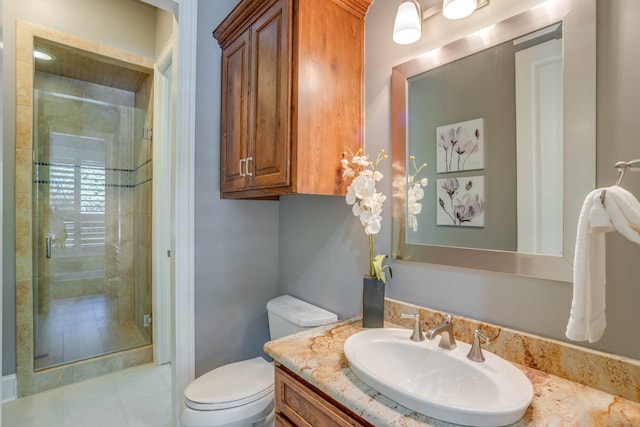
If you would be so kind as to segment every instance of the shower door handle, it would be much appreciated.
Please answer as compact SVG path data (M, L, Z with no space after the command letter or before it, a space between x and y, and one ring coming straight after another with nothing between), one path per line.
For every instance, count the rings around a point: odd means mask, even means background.
M46 254L46 258L51 258L52 248L52 238L53 238L52 234L47 234L45 238Z

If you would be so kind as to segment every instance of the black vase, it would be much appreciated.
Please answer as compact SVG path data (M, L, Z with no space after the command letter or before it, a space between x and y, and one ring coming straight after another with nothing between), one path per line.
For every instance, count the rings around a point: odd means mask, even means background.
M371 278L365 277L363 280L363 327L368 328L379 328L384 326L384 308L385 286L384 282L375 278Z

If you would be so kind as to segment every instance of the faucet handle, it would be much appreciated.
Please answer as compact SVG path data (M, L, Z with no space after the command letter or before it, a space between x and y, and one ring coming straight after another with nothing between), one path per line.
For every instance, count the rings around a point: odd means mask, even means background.
M453 317L451 314L446 314L444 317L444 322L448 324L450 324L452 323Z
M485 358L482 352L480 340L482 340L486 343L490 343L492 339L482 334L477 328L474 332L474 337L473 344L468 354L467 353L467 358L473 361L478 362L484 362Z
M422 330L420 319L420 314L406 314L402 313L400 318L412 318L415 320L414 325L413 332L410 338L413 342L414 341L420 342L425 340Z

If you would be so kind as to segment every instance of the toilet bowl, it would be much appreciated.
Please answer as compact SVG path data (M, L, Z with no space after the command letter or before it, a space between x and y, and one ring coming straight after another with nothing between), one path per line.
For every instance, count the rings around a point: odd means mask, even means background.
M212 370L193 381L185 390L181 419L182 427L230 427L267 426L266 422L273 410L273 365L260 357L233 363Z
M274 374L273 365L260 356L252 359L231 363L215 369L197 378L185 389L180 419L182 427L272 427L274 423ZM267 307L271 339L275 339L310 328L337 321L337 315L288 295L284 295L268 301Z

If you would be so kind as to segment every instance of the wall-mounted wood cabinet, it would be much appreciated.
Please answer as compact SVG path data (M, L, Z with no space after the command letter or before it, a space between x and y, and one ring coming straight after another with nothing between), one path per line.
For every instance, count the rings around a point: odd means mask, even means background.
M213 32L222 49L222 92L220 158L220 185L222 198L256 198L275 197L285 194L309 194L342 195L344 191L339 162L345 148L355 151L362 146L363 130L364 18L371 0L243 0Z

